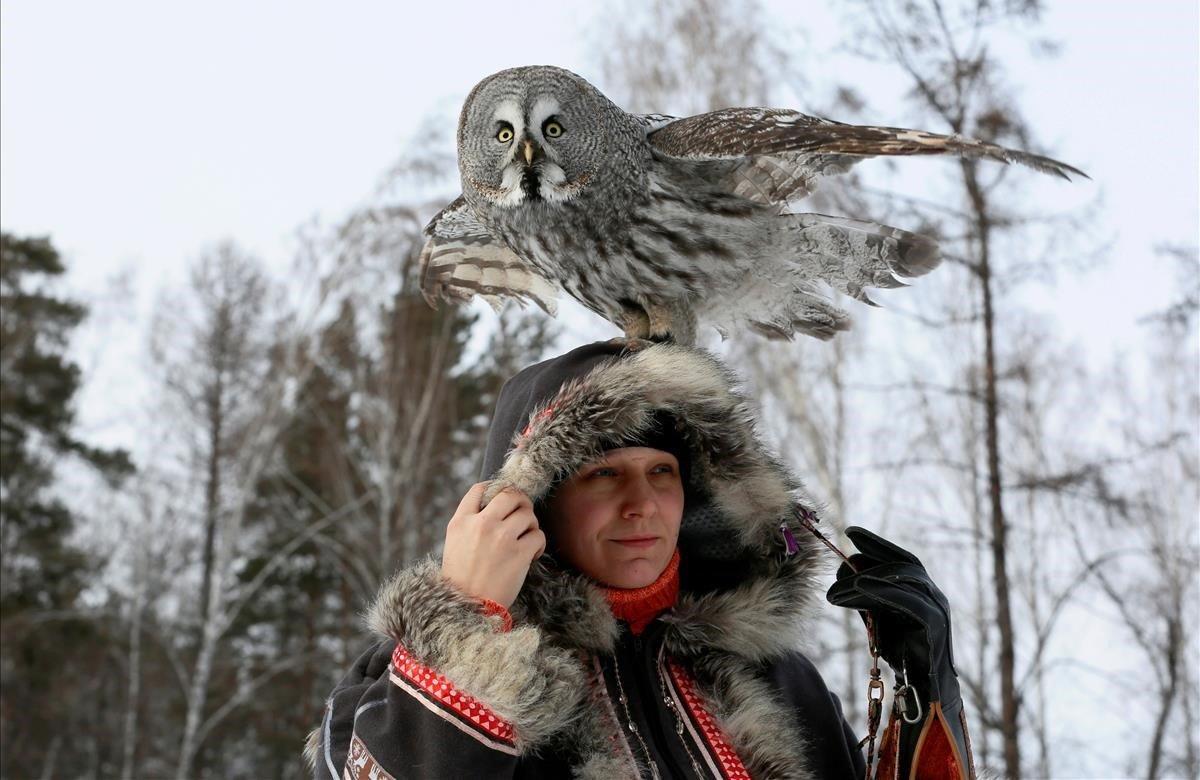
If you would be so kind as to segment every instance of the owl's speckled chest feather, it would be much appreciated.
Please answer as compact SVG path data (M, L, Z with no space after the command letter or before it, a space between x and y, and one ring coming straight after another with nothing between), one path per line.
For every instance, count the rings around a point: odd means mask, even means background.
M609 318L619 313L627 302L664 304L681 302L736 278L740 273L738 259L751 256L764 237L761 227L768 211L746 200L688 190L667 177L651 174L644 187L617 197L583 197L564 203L535 202L510 209L490 209L484 220L491 232L546 277L551 278L588 307Z

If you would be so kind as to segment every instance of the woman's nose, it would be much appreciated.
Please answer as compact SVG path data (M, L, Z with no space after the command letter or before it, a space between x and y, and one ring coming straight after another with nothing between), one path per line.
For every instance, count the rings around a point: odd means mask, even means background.
M626 488L622 510L622 517L626 518L652 516L657 508L655 496L653 488L645 478L638 478L631 481Z

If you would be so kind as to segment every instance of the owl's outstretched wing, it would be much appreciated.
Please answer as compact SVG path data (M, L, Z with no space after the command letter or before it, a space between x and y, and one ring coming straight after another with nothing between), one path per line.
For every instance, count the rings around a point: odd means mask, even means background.
M441 299L463 302L477 294L498 311L504 297L514 298L522 307L530 300L551 315L556 314L558 287L539 274L510 249L495 239L476 218L461 195L430 221L423 231L426 241L420 256L422 294L432 307Z
M901 128L849 125L784 109L732 108L670 121L664 116L644 119L649 143L660 155L683 160L714 163L714 175L731 193L766 204L775 204L802 197L814 191L819 177L846 172L857 161L872 156L953 154L1026 165L1040 171L1070 180L1070 173L1088 178L1081 170L1050 158L960 136L943 135Z

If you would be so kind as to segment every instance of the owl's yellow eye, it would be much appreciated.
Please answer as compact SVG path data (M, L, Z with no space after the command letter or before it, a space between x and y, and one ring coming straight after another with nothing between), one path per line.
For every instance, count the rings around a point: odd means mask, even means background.
M543 132L546 137L551 138L557 138L563 135L564 131L563 127L558 122L553 120L548 120L543 127Z
M514 133L511 127L507 125L501 127L496 136L497 140L502 143L509 143L514 137Z

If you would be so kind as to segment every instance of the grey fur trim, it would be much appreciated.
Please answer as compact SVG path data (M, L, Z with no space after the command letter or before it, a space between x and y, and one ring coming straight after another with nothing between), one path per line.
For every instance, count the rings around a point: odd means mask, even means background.
M795 714L782 704L769 684L758 675L752 666L735 656L714 654L696 660L693 670L700 688L723 732L730 738L751 777L775 780L811 780L813 776L803 761L805 736Z
M477 602L459 591L441 576L439 565L432 559L426 559L398 573L383 587L368 613L368 622L373 631L401 643L414 656L437 671L513 725L518 749L523 753L534 752L552 736L570 726L579 713L579 703L585 689L586 674L580 659L572 652L543 641L543 632L533 625L523 625L503 634L496 630L496 618L483 615Z
M661 619L669 625L664 638L669 652L677 658L688 659L714 652L732 653L754 662L766 661L797 649L804 644L806 626L816 609L814 594L818 591L814 576L825 568L813 560L816 550L802 547L796 557L769 564L772 572L750 577L736 589L699 594L681 593L676 607Z
M571 768L573 776L582 780L604 780L644 776L619 723L614 704L607 694L599 661L593 655L589 685L589 698L581 719L564 746L568 752L580 757L580 761Z
M560 644L594 653L609 654L613 652L620 629L602 592L584 575L554 568L548 558L533 563L524 585L511 611L515 621L532 623L542 627Z
M316 764L320 747L322 731L322 726L316 726L306 737L302 753L304 761L310 771L315 771Z

